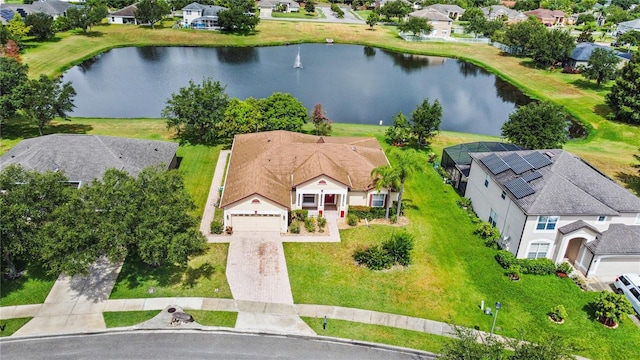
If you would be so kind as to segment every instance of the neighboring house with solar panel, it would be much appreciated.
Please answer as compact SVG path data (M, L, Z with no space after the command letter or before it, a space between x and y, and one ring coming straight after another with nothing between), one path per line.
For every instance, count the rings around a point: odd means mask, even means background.
M59 16L66 16L66 12L69 7L78 6L66 2L55 0L49 0L45 1L35 1L31 4L0 4L0 19L4 25L13 18L17 14L25 19L27 15L37 13L44 13L50 15L55 19Z
M465 196L472 200L473 208L478 216L496 226L502 234L501 246L520 258L548 258L557 263L567 261L588 277L601 276L614 276L624 273L640 273L640 199L574 154L559 149L500 152L470 153L471 162Z

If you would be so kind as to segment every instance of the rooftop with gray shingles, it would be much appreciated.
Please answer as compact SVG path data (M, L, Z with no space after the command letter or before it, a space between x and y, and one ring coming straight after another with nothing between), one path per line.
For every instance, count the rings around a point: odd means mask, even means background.
M586 244L587 247L596 255L602 255L613 254L617 255L621 254L634 255L640 254L640 226L631 226L623 224L611 224L608 229L596 237L596 239Z
M171 142L135 139L106 136L71 134L52 134L34 138L23 140L0 157L0 167L3 168L11 164L19 164L26 168L42 172L64 170L70 181L85 184L95 179L101 179L106 170L113 168L125 171L133 176L137 176L144 167L161 164L168 168L173 164L179 144Z
M473 166L479 166L497 182L514 202L528 215L607 215L616 216L623 212L640 212L640 199L586 162L574 154L558 149L551 150L531 150L511 152L496 152L474 153L469 155L475 160ZM519 199L510 192L505 185L509 181L533 172L533 170L517 175L511 168L494 175L480 160L495 153L500 159L515 153L524 156L533 152L538 152L550 160L551 164L537 170L542 176L527 183L535 192Z

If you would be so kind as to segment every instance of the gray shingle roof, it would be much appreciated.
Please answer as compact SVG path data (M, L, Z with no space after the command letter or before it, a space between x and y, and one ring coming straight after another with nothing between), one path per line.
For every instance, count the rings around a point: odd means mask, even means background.
M469 155L475 160L474 166L478 165L494 179L507 193L514 202L528 215L617 215L621 212L640 212L640 199L575 155L559 149L552 150L531 150L512 152L474 153ZM518 199L505 187L506 183L516 178L533 172L533 170L517 175L510 169L496 175L491 173L485 165L479 160L494 153L500 158L516 153L525 156L533 152L539 152L550 159L551 164L537 170L542 176L528 183L535 192L530 195ZM554 155L550 158L547 154Z
M602 45L592 43L588 42L582 42L577 44L575 49L572 52L569 58L578 61L588 61L590 58L594 50L598 48L601 48L615 53L610 47Z
M72 182L88 183L95 179L100 179L108 169L113 168L125 171L133 176L137 176L143 168L148 166L162 164L168 168L172 164L178 147L178 143L92 135L60 134L53 134L24 140L0 157L0 168L13 164L20 164L25 168L43 172L48 170L52 171L63 170Z
M640 254L640 226L634 226L622 224L611 224L608 229L594 240L585 245L596 255L605 255L609 254L622 255L633 255Z
M586 228L597 234L602 234L596 228L590 225L584 221L583 220L579 220L574 222L558 228L558 232L559 232L566 235L567 234L583 228Z
M135 13L138 7L134 4L128 6L114 12L110 13L110 15L114 16L131 17L135 17Z

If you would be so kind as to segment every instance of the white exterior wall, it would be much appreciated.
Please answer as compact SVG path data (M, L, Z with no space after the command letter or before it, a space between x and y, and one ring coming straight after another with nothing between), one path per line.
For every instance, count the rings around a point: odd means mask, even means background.
M110 24L123 24L123 18L120 16L109 16L108 19L109 19L108 22Z
M259 195L254 195L225 207L224 212L224 224L225 228L228 226L234 226L231 222L233 214L276 214L281 215L278 217L274 217L274 221L278 218L281 224L281 232L287 232L288 216L288 209L278 204ZM254 200L260 201L255 203Z
M348 205L355 206L368 206L368 192L359 191L357 192L350 192L348 195Z
M508 193L502 200L502 188L489 176L489 184L485 188L485 171L473 160L465 194L466 197L472 200L472 206L478 217L484 221L488 221L492 209L496 212L497 216L496 226L500 232L503 238L508 237L505 243L500 245L515 254L519 246L519 241L522 236L522 231L526 220L526 216L516 203L512 201Z
M184 26L190 26L191 22L195 19L201 17L202 12L199 10L183 10L183 22Z

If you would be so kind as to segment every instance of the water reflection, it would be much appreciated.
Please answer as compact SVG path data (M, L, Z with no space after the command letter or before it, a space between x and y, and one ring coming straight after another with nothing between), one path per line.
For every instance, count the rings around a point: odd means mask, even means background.
M393 117L401 111L408 116L424 98L438 99L443 107L442 129L493 135L499 135L501 126L518 104L524 104L526 99L516 88L470 63L438 57L405 55L368 47L347 45L304 44L299 47L303 69L292 68L299 46L249 48L208 48L186 47L146 48L124 48L114 49L69 70L63 76L63 81L71 81L77 92L73 116L126 118L159 117L169 98L192 80L198 84L208 77L225 85L228 96L243 99L250 97L265 98L276 92L290 93L297 98L311 111L316 103L321 103L329 117L335 122L377 124L382 120L384 124L391 124Z

